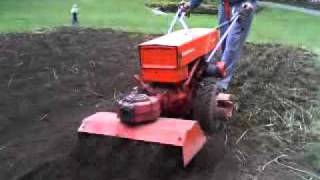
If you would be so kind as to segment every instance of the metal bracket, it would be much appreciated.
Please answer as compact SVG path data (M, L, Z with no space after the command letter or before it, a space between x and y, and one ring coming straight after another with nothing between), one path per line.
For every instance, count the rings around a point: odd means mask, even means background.
M240 16L239 14L235 14L230 20L220 24L214 29L219 29L229 24L231 24L230 25L226 31L219 40L218 44L216 46L210 54L208 58L207 57L206 62L210 62L217 51L221 46L223 42L224 41L239 18ZM171 23L167 33L168 34L172 32L174 27L177 22L178 20L182 26L184 30L189 31L189 29L184 19L186 14L183 12L183 8L179 7Z
M237 14L233 16L230 21L223 23L222 24L218 26L218 28L222 28L221 27L226 25L226 24L231 22L231 24L226 31L222 36L219 41L218 43L210 54L208 58L207 57L206 62L211 62L212 59L215 54L222 44L224 40L225 40L227 36L230 32L233 27L239 18L240 16L241 15Z
M172 32L174 27L177 22L178 20L182 26L184 30L188 31L189 29L184 19L185 17L185 12L183 12L183 10L180 6L174 17L171 23L167 33L168 34Z

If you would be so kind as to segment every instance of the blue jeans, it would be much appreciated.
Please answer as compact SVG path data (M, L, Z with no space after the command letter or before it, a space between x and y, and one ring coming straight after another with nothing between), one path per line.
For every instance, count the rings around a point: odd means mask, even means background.
M226 70L227 74L225 78L218 81L217 84L218 88L226 90L228 87L233 75L236 62L240 59L241 51L241 50L250 30L251 25L253 18L254 12L251 12L247 17L236 22L225 40L222 45L222 54L221 61L225 63L226 67ZM219 24L220 24L226 21L227 19L226 15L224 11L224 6L220 2L219 9L218 18ZM239 12L241 8L242 3L239 3L232 6L232 15L233 15ZM227 29L228 25L220 29L220 31L221 37Z
M72 25L74 26L78 25L79 21L78 23L78 14L76 13L72 13Z

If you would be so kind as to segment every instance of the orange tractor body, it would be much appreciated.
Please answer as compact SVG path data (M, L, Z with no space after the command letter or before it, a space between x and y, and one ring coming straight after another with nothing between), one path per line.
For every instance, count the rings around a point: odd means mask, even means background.
M144 82L178 83L186 80L189 76L189 65L204 55L209 53L216 45L219 39L219 31L214 29L202 28L195 28L188 31L182 30L177 31L146 42L139 45L140 62L141 72L141 77Z
M199 116L204 119L184 120L183 118L188 117L196 111L202 111L194 107L194 103L197 99L197 91L204 70L206 66L205 59L206 55L212 51L216 46L219 39L219 33L216 29L202 28L176 31L152 40L146 42L139 45L140 63L140 75L135 76L139 87L118 102L118 113L103 112L97 113L84 119L78 131L79 133L93 134L156 143L173 146L181 148L182 161L185 167L200 150L206 142L206 137L203 129L207 129L207 124L219 115L225 119L231 116L232 108L233 107L228 95L224 94L217 94L213 88L211 93L205 98L210 100L209 104L205 104L208 109L207 116ZM171 118L159 117L163 116Z

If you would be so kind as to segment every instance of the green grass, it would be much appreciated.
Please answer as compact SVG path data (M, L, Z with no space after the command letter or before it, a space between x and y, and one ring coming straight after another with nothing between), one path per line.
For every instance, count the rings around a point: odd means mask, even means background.
M253 29L250 39L257 42L271 42L282 43L300 46L308 48L320 53L320 48L319 23L320 17L317 17L295 12L276 9L267 9L259 14L254 22Z
M44 0L0 0L0 32L4 33L9 32L20 32L31 31L41 28L50 28L62 26L70 24L70 9L73 3L77 3L80 8L80 21L82 26L87 27L94 27L101 28L108 27L130 31L135 31L149 33L165 33L167 29L168 25L171 20L171 16L156 16L152 14L150 10L144 7L145 0L132 0L130 1L120 0ZM305 47L320 53L320 47L319 24L320 17L316 17L288 11L273 9L266 9L256 17L249 40L255 42L272 42L281 43ZM191 27L214 27L216 24L216 17L203 15L193 15L188 21Z
M279 43L292 45L306 48L314 51L320 54L320 34L319 23L320 17L312 16L290 11L286 11L277 9L265 9L255 17L252 29L250 34L249 41L262 43ZM210 17L205 16L199 20L195 20L195 22L191 22L192 26L205 26L209 24L215 24L216 22ZM212 19L209 22L208 19Z

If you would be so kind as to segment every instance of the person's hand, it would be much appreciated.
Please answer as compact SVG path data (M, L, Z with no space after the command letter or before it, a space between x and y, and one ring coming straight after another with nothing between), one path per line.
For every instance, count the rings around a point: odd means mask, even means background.
M254 9L254 5L250 2L244 2L242 5L242 9L249 11L253 11Z
M191 8L191 3L186 1L182 1L179 3L179 7L182 8L182 12L184 12L186 16L190 16Z
M240 19L244 20L245 19L252 13L252 10L253 12L255 8L254 5L250 2L244 2L241 7L240 14Z

